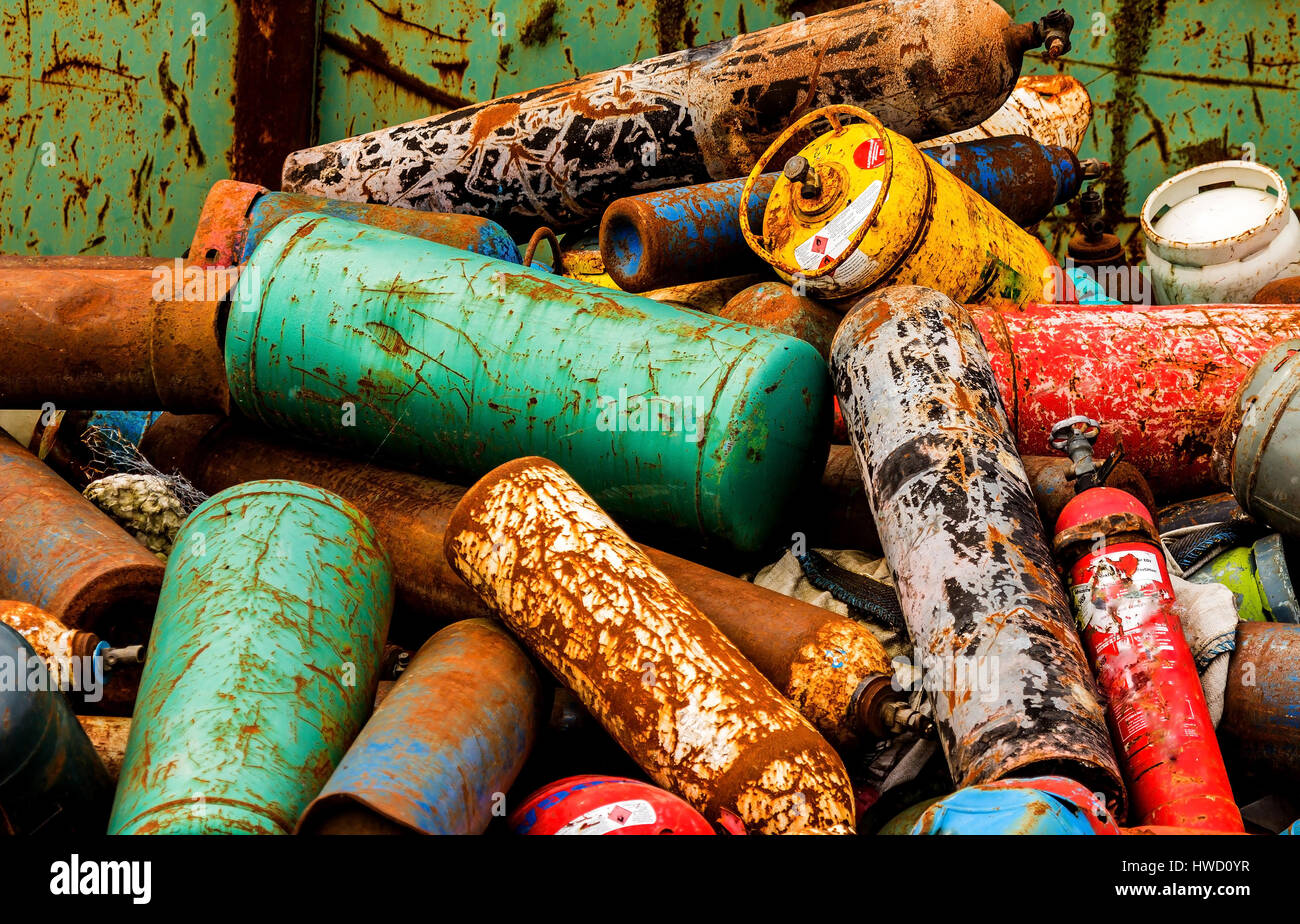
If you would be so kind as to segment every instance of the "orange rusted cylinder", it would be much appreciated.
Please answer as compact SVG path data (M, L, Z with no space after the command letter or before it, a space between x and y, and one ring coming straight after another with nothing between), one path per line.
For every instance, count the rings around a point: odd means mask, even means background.
M742 290L729 300L717 316L785 334L810 343L824 358L829 359L830 347L842 315L811 298L795 294L790 284L778 281L766 281Z
M852 833L855 806L850 781L841 759L823 738L561 468L535 456L500 465L472 487L451 516L444 547L453 568L542 662L575 692L589 710L656 783L683 797L713 822L732 812L753 832L796 833L807 829Z
M442 547L449 517L466 489L423 476L338 457L255 430L247 424L213 416L164 414L150 427L141 443L141 450L159 470L180 472L209 495L247 481L294 477L338 493L366 513L393 560L399 611L415 623L399 626L395 615L394 632L409 634L417 645L431 629L446 622L492 615L492 610L453 572ZM891 699L876 696L881 679L887 688L891 670L889 656L869 630L860 623L690 561L643 545L641 550L825 736L842 745L867 736L885 720L881 712Z
M220 338L230 279L214 270L212 276L178 261L161 261L156 269L44 269L0 267L0 338L10 358L0 379L0 408L11 409L50 406L59 409L149 410L166 407L181 411L228 411L230 405Z
M1295 305L1300 304L1300 276L1290 276L1268 282L1260 288L1251 299L1252 303L1261 304Z
M15 599L38 606L68 628L92 631L109 638L143 642L147 636L165 569L161 561L33 455L5 434L0 432L0 599Z

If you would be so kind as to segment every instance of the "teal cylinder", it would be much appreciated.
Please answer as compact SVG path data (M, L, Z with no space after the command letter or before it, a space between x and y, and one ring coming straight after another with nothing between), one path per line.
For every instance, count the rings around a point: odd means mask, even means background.
M227 374L235 402L244 414L272 428L292 431L395 466L448 471L473 478L519 456L542 455L566 468L599 505L623 522L693 533L746 552L767 543L801 490L816 483L827 456L831 411L827 364L811 346L793 338L368 226L309 213L288 218L272 229L250 257L244 273L255 281L232 300L226 339Z
M393 602L392 565L366 516L335 494L298 482L271 480L244 483L212 496L186 519L169 558L110 821L109 834L287 833L327 780L370 713Z

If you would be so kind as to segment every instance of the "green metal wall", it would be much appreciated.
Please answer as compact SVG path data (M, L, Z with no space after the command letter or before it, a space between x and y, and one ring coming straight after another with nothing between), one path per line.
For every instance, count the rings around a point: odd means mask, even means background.
M1060 67L1036 56L1025 69L1029 74L1062 70L1086 84L1094 101L1094 118L1081 154L1112 161L1112 174L1100 185L1108 216L1135 257L1142 253L1138 215L1147 196L1163 180L1194 165L1248 156L1278 171L1289 187L1293 206L1300 205L1300 171L1294 166L1299 120L1296 91L1300 78L1296 5L1293 0L1105 0L1073 5L1057 0L999 0L1014 17L1025 21L1064 5L1077 17L1072 50ZM1044 237L1061 246L1073 229L1064 209L1042 227Z
M827 0L804 4L701 0L497 0L487 7L468 0L202 0L198 3L126 0L85 5L48 0L40 4L8 4L0 16L0 138L0 251L179 255L188 243L203 195L212 181L230 175L273 184L283 151L417 118L471 101L529 88L845 4ZM1026 21L1062 4L1076 15L1074 49L1061 65L1030 55L1025 72L1063 71L1081 79L1093 95L1096 116L1082 153L1115 162L1116 171L1102 186L1109 215L1134 249L1141 249L1135 218L1146 195L1165 177L1194 164L1251 153L1295 184L1293 149L1297 126L1297 12L1290 0L1088 0L1000 0L1013 16ZM1070 232L1071 220L1063 209L1042 231L1059 246ZM194 13L204 14L206 36L193 35ZM295 73L306 79L308 91L287 91ZM237 112L238 87L244 87L245 114ZM289 45L303 46L285 57L272 53ZM264 48L246 47L260 33ZM265 111L260 127L248 113Z

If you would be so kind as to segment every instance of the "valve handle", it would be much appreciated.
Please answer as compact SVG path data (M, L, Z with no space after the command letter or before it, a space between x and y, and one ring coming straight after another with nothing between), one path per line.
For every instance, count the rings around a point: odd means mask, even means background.
M1084 415L1077 415L1058 422L1051 428L1050 447L1059 451L1065 451L1071 440L1077 438L1086 439L1090 447L1094 444L1100 433L1100 422Z

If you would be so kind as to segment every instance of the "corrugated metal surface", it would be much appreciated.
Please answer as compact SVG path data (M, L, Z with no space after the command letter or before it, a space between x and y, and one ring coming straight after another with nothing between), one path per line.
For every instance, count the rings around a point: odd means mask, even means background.
M1136 220L1146 196L1164 179L1191 166L1246 155L1277 170L1292 187L1300 178L1296 165L1297 116L1295 91L1300 85L1300 61L1295 52L1299 11L1292 0L1252 0L1243 4L1214 0L1107 0L1077 9L1072 51L1060 63L1048 64L1037 51L1026 55L1025 73L1067 72L1086 84L1094 103L1094 121L1079 152L1081 157L1098 157L1113 162L1111 177L1101 183L1107 220L1121 224L1118 232L1133 257L1140 258L1143 244ZM1036 17L1061 4L1056 0L1000 0L1001 5L1018 21ZM1055 251L1063 253L1070 226L1064 208L1040 229Z
M252 180L276 179L283 155L311 138L315 0L213 0L202 5L156 0L123 0L94 6L62 0L42 3L7 3L0 15L0 241L0 250L11 252L180 255L185 251L207 189L215 180L232 175Z

